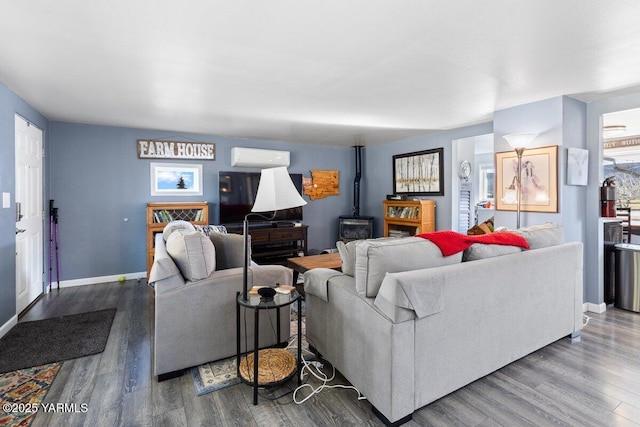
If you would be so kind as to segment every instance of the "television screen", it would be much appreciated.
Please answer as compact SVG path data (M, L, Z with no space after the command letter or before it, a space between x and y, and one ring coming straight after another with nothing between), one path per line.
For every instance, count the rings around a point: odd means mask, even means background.
M260 179L260 172L235 172L219 171L219 222L222 224L231 224L243 222L245 215L249 213L254 203L257 190ZM273 221L301 221L303 214L302 206L285 210L277 211L276 215ZM302 194L302 174L290 174L293 182L299 193ZM258 217L254 217L249 220L255 222L264 222L265 220Z

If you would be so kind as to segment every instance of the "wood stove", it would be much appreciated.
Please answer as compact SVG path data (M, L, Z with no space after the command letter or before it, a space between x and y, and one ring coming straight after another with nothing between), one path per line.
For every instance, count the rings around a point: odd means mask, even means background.
M339 216L339 240L346 242L363 239L368 239L373 237L373 217L367 216L345 216Z

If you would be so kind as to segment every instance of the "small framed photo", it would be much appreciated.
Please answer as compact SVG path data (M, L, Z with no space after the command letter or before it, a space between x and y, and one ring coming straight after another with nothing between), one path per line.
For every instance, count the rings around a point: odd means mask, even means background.
M444 196L444 163L443 148L434 149L409 153L393 156L393 190L394 194L439 196Z
M588 164L589 150L571 147L567 149L567 185L586 186L588 183Z
M158 163L150 163L151 196L199 196L203 195L202 180L203 169L201 164L192 165L188 164Z

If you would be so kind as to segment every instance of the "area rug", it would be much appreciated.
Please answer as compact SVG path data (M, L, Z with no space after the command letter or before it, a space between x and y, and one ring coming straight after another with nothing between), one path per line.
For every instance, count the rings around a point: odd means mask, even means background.
M236 359L236 355L230 358L215 362L210 362L190 369L195 389L196 395L199 396L231 386L239 383L241 379L237 378ZM292 310L290 332L291 336L297 335L297 309ZM304 301L302 307L303 314L302 321L302 333L303 341L302 348L308 348L308 344L304 338L305 332L304 311L305 311ZM293 352L296 349L289 349Z
M59 362L0 374L0 403L3 409L0 413L0 426L25 427L29 426L35 417L40 404L46 395L62 364L63 363Z
M196 367L191 368L191 372L195 389L196 395L199 396L239 383L241 379L237 378L236 361L236 356L216 362L206 363Z
M116 309L102 310L35 321L19 323L0 339L0 373L8 372L68 360L103 352L106 345Z

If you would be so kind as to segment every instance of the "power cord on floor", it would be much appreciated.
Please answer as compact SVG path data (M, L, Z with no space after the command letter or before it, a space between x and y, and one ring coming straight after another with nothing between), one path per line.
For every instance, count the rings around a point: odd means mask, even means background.
M339 384L329 385L328 383L335 378L335 367L332 366L332 373L331 377L327 377L321 370L324 366L320 361L316 360L316 355L311 351L302 347L301 351L312 356L310 360L305 359L304 354L302 354L302 360L303 366L299 374L301 381L304 381L305 369L309 374L322 382L320 386L314 388L311 384L305 382L293 391L293 402L297 404L301 404L305 402L313 396L325 389L338 388L355 390L358 394L358 400L367 400L356 387L349 385L343 385ZM312 393L300 400L297 400L296 396L299 391L310 387ZM297 336L291 336L286 349L297 349ZM282 397L290 392L287 393L279 397Z
M309 374L323 382L320 386L314 388L311 384L307 383L303 384L294 390L293 395L293 401L297 404L301 404L305 402L313 396L325 389L338 388L355 390L358 394L358 400L364 400L366 399L355 386L347 385L342 385L338 384L332 385L327 384L335 378L335 367L332 366L332 373L331 377L327 377L321 370L323 364L318 361L307 361L303 356L302 360L303 364L302 370L300 374L302 380L306 369L309 373ZM300 400L296 397L298 392L307 388L311 389L310 394Z
M587 325L592 318L589 316L585 314L583 314L583 327Z

